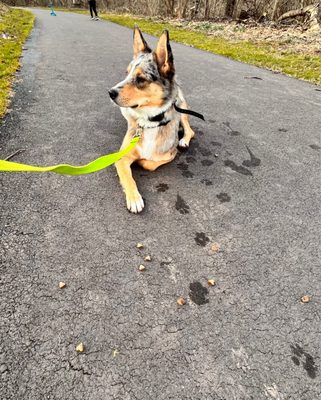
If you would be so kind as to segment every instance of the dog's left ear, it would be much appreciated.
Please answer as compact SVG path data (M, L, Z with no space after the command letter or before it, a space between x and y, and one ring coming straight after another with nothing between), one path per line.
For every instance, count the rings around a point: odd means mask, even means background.
M135 58L141 53L151 53L151 49L150 49L141 32L137 25L134 27L133 42L134 58Z
M160 73L167 78L171 79L174 75L175 72L173 55L169 41L169 33L166 29L162 34L158 42L155 52L156 59L159 69Z

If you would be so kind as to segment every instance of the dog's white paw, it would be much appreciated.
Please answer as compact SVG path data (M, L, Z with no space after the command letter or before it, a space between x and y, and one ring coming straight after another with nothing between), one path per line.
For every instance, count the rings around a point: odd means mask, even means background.
M187 148L189 147L189 143L183 138L179 140L179 147L183 148Z
M139 192L138 191L134 193L130 193L126 194L126 201L128 210L133 213L139 213L143 210L144 206L144 202Z

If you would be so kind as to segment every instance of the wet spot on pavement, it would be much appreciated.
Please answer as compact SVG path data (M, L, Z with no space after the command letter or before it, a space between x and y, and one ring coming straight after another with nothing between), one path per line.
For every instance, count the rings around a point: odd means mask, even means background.
M189 151L189 155L194 156L195 156L197 152L197 148L199 147L198 143L194 140L192 140L188 149Z
M185 171L188 170L188 164L185 163L185 162L181 162L177 164L178 169Z
M186 162L189 163L195 163L196 161L196 159L192 156L187 156L186 158Z
M309 147L315 150L320 150L321 148L321 147L315 144L311 144L310 146L309 144Z
M246 147L248 151L250 156L250 160L244 160L242 164L247 167L256 167L260 165L261 161L259 158L255 157L255 156L250 149L246 146Z
M175 206L176 210L177 210L182 214L188 214L190 209L190 208L183 198L178 194L177 193L177 198Z
M264 80L262 78L255 76L245 76L244 79L249 79L260 80Z
M245 167L236 165L234 161L230 160L225 160L224 163L224 165L230 168L234 171L239 173L243 175L251 176L253 175L251 171L246 168Z
M160 264L162 266L166 266L171 264L171 261L161 261Z
M169 186L168 185L164 183L161 183L157 185L156 188L158 192L164 192L168 190L169 188Z
M204 147L199 147L199 152L204 156L210 156L212 154L210 150Z
M226 121L227 122L223 122L223 125L227 127L228 129L228 134L232 136L238 136L242 134L238 131L231 128L230 122Z
M193 173L187 170L188 171L184 171L182 172L182 176L183 176L187 178L191 178L195 175Z
M297 344L294 346L292 345L290 346L293 354L295 355L291 357L291 359L295 365L300 366L301 362L302 362L302 366L307 373L310 378L313 379L316 377L317 367L316 368L315 362L312 356L308 353L303 350L304 349Z
M227 193L222 192L216 196L220 201L221 203L228 202L232 199L231 198Z
M187 163L183 162L181 162L177 164L178 169L179 169L184 172L182 172L182 176L189 178L191 178L195 175L187 169L189 168L189 167Z
M198 305L202 305L208 303L209 301L207 297L209 292L207 288L203 286L200 282L196 281L197 282L192 282L189 287L190 291L189 294L191 301Z
M291 358L294 363L298 366L300 365L300 362L298 358L294 356L291 357Z
M214 184L213 183L211 180L206 179L202 179L201 182L202 184L203 182L206 186L210 186Z
M303 362L303 367L306 371L309 377L313 379L316 377L316 373L317 367L316 369L315 363L313 358L310 354L306 353L305 352L305 356L306 358L304 364Z
M213 161L206 159L204 160L202 160L201 163L203 166L209 166L213 164Z
M209 244L210 239L206 236L204 232L198 232L195 237L194 239L197 245L204 247L208 242Z

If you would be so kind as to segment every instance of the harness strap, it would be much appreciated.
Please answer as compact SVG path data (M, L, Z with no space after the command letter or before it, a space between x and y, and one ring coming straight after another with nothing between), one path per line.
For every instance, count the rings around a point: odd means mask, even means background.
M203 120L204 122L205 120L205 119L203 115L197 112L191 110L185 109L183 109L177 106L175 102L174 105L174 107L177 112L191 115Z

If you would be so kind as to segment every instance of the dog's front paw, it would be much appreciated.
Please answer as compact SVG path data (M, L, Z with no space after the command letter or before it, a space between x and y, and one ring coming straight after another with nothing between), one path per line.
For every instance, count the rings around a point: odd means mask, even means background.
M133 213L140 213L143 209L144 207L144 203L143 199L138 191L134 192L126 193L126 201L128 210Z
M188 148L189 146L189 142L188 142L183 138L179 140L179 147L184 148Z

